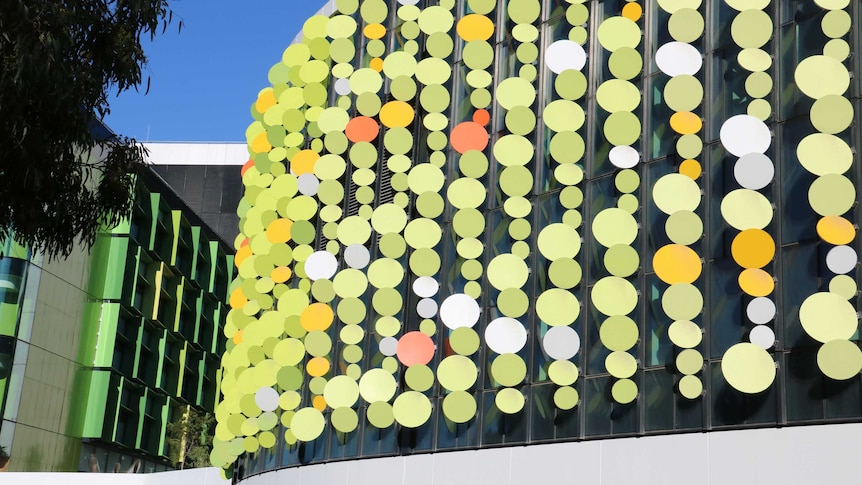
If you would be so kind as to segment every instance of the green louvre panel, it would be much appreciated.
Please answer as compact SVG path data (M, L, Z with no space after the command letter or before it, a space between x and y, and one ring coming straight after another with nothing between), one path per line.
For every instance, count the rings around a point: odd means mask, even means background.
M93 348L92 359L84 362L87 365L91 365L95 367L111 367L113 359L117 330L117 326L121 307L119 303L101 302L93 305L96 319L91 321L87 327L93 327L98 328L98 332L95 338L95 346L90 343Z
M126 275L127 257L137 257L137 250L135 255L129 255L129 236L114 236L104 233L99 233L92 251L91 265L88 284L88 290L90 294L99 299L121 299L122 291ZM135 273L129 272L132 278Z
M79 406L74 406L70 415L70 434L86 438L98 438L103 437L106 422L110 413L112 424L115 420L116 410L119 394L115 386L111 385L111 375L110 371L85 370L76 374L75 389L75 394L78 398Z

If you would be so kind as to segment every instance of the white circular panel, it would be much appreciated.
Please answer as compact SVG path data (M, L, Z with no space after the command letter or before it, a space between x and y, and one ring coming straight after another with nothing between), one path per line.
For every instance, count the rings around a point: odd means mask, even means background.
M328 279L335 275L338 268L338 261L334 255L326 251L318 251L311 254L307 259L304 264L305 271L308 277L313 281L320 279Z
M852 247L844 245L845 246L837 246L830 249L826 256L826 263L829 270L836 274L844 274L848 273L854 269L858 261L857 253L855 251Z
M351 93L350 83L349 79L345 78L341 78L336 80L334 86L336 93L343 96Z
M660 47L655 54L655 60L657 65L661 71L669 76L688 75L694 75L700 71L703 62L701 53L693 46L689 44L681 42L669 42Z
M430 298L426 298L421 300L417 305L417 312L420 317L428 319L432 318L437 315L438 306L436 301Z
M278 408L279 394L276 390L270 387L261 387L255 394L255 403L263 412L271 412Z
M396 355L397 351L398 340L394 337L384 337L379 343L379 350L383 355L388 356L392 356Z
M423 298L429 298L437 294L439 287L439 283L433 277L427 276L423 276L416 279L413 283L413 290L415 294Z
M759 297L754 299L747 305L746 312L748 319L753 323L759 325L765 324L773 320L776 314L776 307L773 301L767 297Z
M494 320L488 324L485 330L485 340L488 347L495 352L499 354L512 353L516 353L522 349L526 343L527 339L527 332L523 325L516 319L507 317L502 317Z
M635 167L639 161L640 157L639 152L633 147L625 145L616 146L610 150L608 155L611 162L616 167L625 169Z
M578 333L570 327L566 326L559 326L550 328L543 338L542 345L545 352L550 358L557 360L566 360L575 356L579 350L580 346L580 339Z
M452 294L444 300L439 309L441 321L449 328L454 329L464 327L473 327L478 321L481 311L478 302L467 294Z
M575 42L568 40L561 40L551 44L547 49L545 55L545 62L547 67L553 72L559 74L565 70L570 69L574 69L580 71L584 67L586 60L586 53L581 45Z
M320 182L314 174L310 173L306 173L299 176L298 179L297 184L299 192L307 196L313 196L317 194Z
M775 343L775 335L773 331L770 327L763 325L758 325L750 331L749 338L750 342L766 350L770 349Z
M344 258L346 263L352 268L361 269L367 266L370 261L370 255L368 250L364 245L358 244L354 244L346 247L344 251Z
M762 153L766 152L771 144L771 134L768 126L762 121L750 115L736 115L724 122L720 130L720 137L722 144L728 152L739 157L751 153Z
M739 158L734 166L734 175L738 183L743 187L747 189L757 190L767 186L774 179L774 166L770 158L763 154L759 153L748 153Z

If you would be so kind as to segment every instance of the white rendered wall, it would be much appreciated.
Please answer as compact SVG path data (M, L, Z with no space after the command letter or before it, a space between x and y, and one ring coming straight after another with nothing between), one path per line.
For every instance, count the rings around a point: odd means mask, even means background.
M211 143L207 142L197 143L173 142L154 142L150 143L142 143L149 152L148 161L156 165L243 165L248 161L249 157L248 149L246 143Z
M862 423L715 432L538 445L360 460L305 466L265 473L242 481L242 485L523 485L583 484L588 485L687 485L845 484L862 483L862 472L858 466L862 456Z
M230 481L222 480L218 468L200 468L196 469L146 474L80 473L44 473L32 472L0 473L0 484L5 485L229 485Z

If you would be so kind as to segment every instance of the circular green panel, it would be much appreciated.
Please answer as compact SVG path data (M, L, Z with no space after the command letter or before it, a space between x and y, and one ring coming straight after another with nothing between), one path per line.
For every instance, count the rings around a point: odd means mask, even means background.
M621 315L610 317L603 322L599 330L600 340L604 346L613 351L627 351L637 344L639 331L637 325L631 318Z
M704 32L704 20L702 15L695 9L684 8L676 11L672 14L668 22L668 29L671 35L676 41L688 43L694 42L702 36Z
M634 78L639 75L643 67L643 60L640 53L636 49L625 47L616 50L610 56L608 60L608 65L611 72L614 76L622 80L629 80Z
M465 391L458 391L448 394L444 399L442 405L444 415L450 420L456 423L466 423L476 415L477 405L476 401L473 396Z
M507 386L514 386L519 384L526 378L526 365L523 359L516 354L507 353L499 355L492 363L491 368L491 375L500 385Z

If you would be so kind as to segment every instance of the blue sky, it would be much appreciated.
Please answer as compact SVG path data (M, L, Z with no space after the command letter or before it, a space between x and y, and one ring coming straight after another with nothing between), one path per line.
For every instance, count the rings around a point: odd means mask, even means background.
M109 95L112 113L106 118L106 124L117 133L144 141L244 141L245 130L251 121L249 109L259 90L269 85L267 75L269 68L280 60L282 52L301 29L305 20L325 4L325 0L170 0L175 20L181 17L185 25L178 35L176 25L169 26L167 33L144 45L150 62L144 71L144 83L139 93L130 90L117 97L115 92ZM151 79L150 92L144 96L147 74Z

